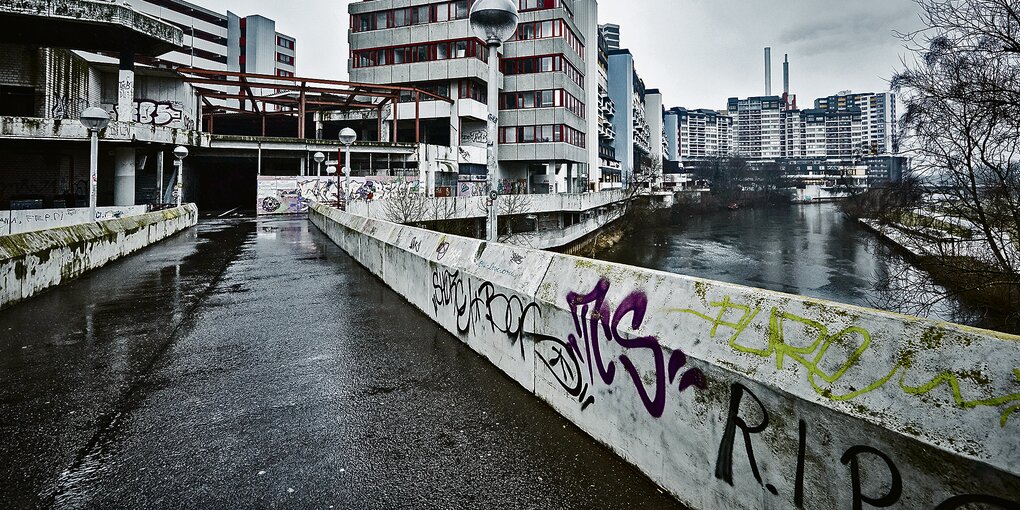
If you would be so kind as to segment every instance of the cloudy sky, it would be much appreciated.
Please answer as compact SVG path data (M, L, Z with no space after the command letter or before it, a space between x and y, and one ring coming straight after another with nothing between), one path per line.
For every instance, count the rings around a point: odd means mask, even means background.
M621 24L621 44L634 54L639 72L648 87L662 90L667 106L724 109L728 97L764 94L763 47L773 47L773 92L782 93L782 55L790 55L792 92L796 93L802 106L809 106L814 98L846 90L865 92L887 90L887 80L901 62L902 44L893 33L919 27L916 5L912 0L600 0L600 21ZM348 0L189 0L219 12L231 10L240 15L261 14L277 21L277 30L298 38L298 75L338 79L346 79Z

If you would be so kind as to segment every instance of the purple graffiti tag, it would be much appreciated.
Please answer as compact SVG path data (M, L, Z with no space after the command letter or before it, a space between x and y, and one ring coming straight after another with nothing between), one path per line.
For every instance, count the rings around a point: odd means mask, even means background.
M599 337L599 326L607 339L612 339L610 327L610 313L608 305L605 301L611 283L606 279L601 279L591 292L584 296L572 292L567 294L567 300L572 312L576 334L568 335L568 343L578 357L584 358L588 367L589 379L594 380L594 367L596 367L603 382L607 385L611 385L615 378L615 364L611 362L605 363L602 358ZM578 339L584 340L585 348L583 352L579 345Z
M567 392L584 403L582 410L594 400L583 389L588 387L582 379L584 369L582 365L587 365L588 384L594 384L596 371L603 384L610 387L615 381L616 369L615 360L605 358L606 346L614 342L625 351L617 357L628 374L644 406L651 416L658 418L664 414L668 396L667 387L677 382L680 394L691 387L707 389L707 381L702 371L696 368L684 371L689 362L686 354L678 349L670 351L667 362L666 351L656 336L638 334L648 312L648 296L638 290L628 295L614 311L606 299L611 283L603 277L590 292L586 294L572 292L567 294L567 302L571 310L575 331L568 336L568 342L556 342L547 337L541 341L552 346L547 356L540 353L540 357ZM649 386L642 377L635 360L641 352L650 353L654 372Z

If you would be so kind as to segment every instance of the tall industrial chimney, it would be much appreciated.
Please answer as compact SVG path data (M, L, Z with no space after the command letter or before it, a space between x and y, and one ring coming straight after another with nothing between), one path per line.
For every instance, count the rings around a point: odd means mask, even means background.
M765 96L772 96L772 76L771 47L765 47Z
M790 66L789 61L788 54L784 54L784 95L788 96L790 92Z

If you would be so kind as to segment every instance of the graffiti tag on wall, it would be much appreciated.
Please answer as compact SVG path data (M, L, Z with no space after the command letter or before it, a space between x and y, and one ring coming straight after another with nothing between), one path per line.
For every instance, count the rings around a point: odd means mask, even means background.
M862 363L872 344L872 334L866 329L854 326L836 330L818 321L773 308L768 315L764 345L755 344L762 340L748 330L764 309L734 302L727 296L721 301L708 303L712 310L674 309L670 311L698 317L711 327L707 335L716 339L723 331L729 334L728 344L734 351L774 361L779 371L793 363L806 370L808 382L816 393L834 401L849 401L891 385L908 395L920 397L945 387L958 408L995 407L1001 411L1000 427L1005 427L1011 415L1020 409L1020 392L984 398L966 397L964 390L967 381L983 378L982 374L940 371L933 376L921 374L912 369L920 349L904 349L890 368L874 370ZM1013 369L1013 376L1020 385L1020 369ZM864 378L859 374L884 373L879 377ZM795 345L793 339L809 339L807 344ZM929 331L929 335L941 335L936 331ZM933 337L921 343L938 340Z
M460 272L436 269L432 275L432 303L434 313L438 316L441 310L454 315L458 333L465 334L484 328L505 334L512 345L518 345L523 359L526 347L524 340L531 339L536 355L565 392L578 401L583 411L596 402L591 390L597 384L609 387L624 378L628 378L646 410L652 417L659 418L664 414L670 389L675 385L679 394L693 388L707 388L707 381L700 368L687 369L688 359L682 350L667 351L656 336L638 334L648 309L648 297L642 292L631 293L614 309L606 299L610 286L609 281L603 279L588 294L570 293L565 298L573 316L574 330L564 335L549 335L526 331L527 319L542 315L538 304L515 295L499 293L491 282L476 280ZM650 358L653 368L649 383L638 368L638 360L646 361ZM615 356L608 355L610 344L623 353ZM617 362L626 374L618 377Z
M134 101L130 120L136 123L184 129L195 129L195 120L188 114L184 105L177 101L158 101L146 99ZM114 119L121 119L118 105L107 104L103 106Z

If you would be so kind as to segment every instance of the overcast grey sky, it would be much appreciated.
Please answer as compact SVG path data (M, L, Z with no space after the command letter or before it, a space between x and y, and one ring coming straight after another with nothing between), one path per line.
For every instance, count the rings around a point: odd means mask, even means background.
M621 44L634 54L639 72L648 87L661 89L667 106L724 109L728 97L764 94L763 47L773 47L773 92L782 93L782 55L790 54L792 91L797 94L801 107L810 106L814 98L848 90L862 92L886 90L888 78L899 65L903 45L892 33L919 27L916 4L911 0L600 0L600 21L621 24ZM230 10L240 15L260 14L277 21L277 30L298 38L298 75L337 79L346 79L348 0L189 0L219 12Z

